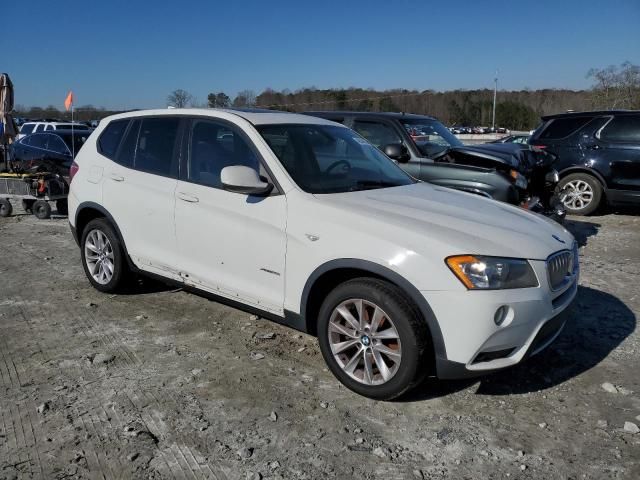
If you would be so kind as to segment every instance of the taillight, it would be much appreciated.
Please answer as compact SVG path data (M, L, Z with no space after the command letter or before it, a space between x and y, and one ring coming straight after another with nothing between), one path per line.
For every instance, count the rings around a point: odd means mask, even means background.
M532 149L535 151L543 151L548 147L545 145L531 145Z
M69 172L69 181L70 183L73 179L75 175L79 170L79 166L75 161L71 164Z

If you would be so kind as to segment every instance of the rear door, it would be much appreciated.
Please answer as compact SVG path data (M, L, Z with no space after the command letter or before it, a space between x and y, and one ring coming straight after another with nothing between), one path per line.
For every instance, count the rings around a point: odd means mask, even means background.
M263 165L262 159L249 136L234 124L223 119L193 118L185 135L184 150L186 159L176 191L175 219L180 261L185 283L246 304L278 314L283 313L286 234L286 196L277 191L266 197L245 195L224 190L220 180L221 170L228 166L243 165L256 169L263 178L273 182Z
M174 221L175 192L179 170L179 149L182 132L182 120L180 116L136 117L128 123L126 132L113 161L107 162L104 170L103 205L112 215L121 232L129 254L136 265L145 270L177 280L181 279L177 269L177 246Z
M627 115L616 115L598 131L596 135L599 154L603 161L610 166L610 177L609 188L624 190L640 191L640 115L634 114Z

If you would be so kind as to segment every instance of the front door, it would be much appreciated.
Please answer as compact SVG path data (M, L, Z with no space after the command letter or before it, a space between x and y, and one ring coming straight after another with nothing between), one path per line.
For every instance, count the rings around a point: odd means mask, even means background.
M283 314L286 234L286 196L277 191L266 197L251 196L224 190L220 180L221 171L225 166L244 165L253 168L270 181L251 140L234 125L220 119L194 118L190 124L184 144L186 167L177 186L175 214L176 230L184 282L227 298L278 314Z
M366 118L356 118L351 128L357 132L365 138L371 143L382 150L387 144L397 144L404 145L410 151L409 147L404 143L401 136L396 130L392 123L378 120L374 120ZM412 157L406 162L400 162L399 166L409 174L416 178L420 178L420 174L421 160Z

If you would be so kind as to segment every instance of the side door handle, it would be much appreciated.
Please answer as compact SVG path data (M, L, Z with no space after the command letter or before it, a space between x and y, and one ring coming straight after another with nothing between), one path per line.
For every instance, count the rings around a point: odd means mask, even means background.
M177 194L178 198L184 201L191 203L195 203L199 202L199 198L193 195L186 193L182 192L178 192Z
M124 177L115 173L111 173L110 176L111 179L117 182L121 182L124 181Z

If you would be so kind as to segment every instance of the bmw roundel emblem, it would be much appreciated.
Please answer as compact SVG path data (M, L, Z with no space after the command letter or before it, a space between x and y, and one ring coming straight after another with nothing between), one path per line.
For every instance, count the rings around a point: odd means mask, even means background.
M557 235L553 234L552 237L559 242L563 244L567 243L559 237Z

